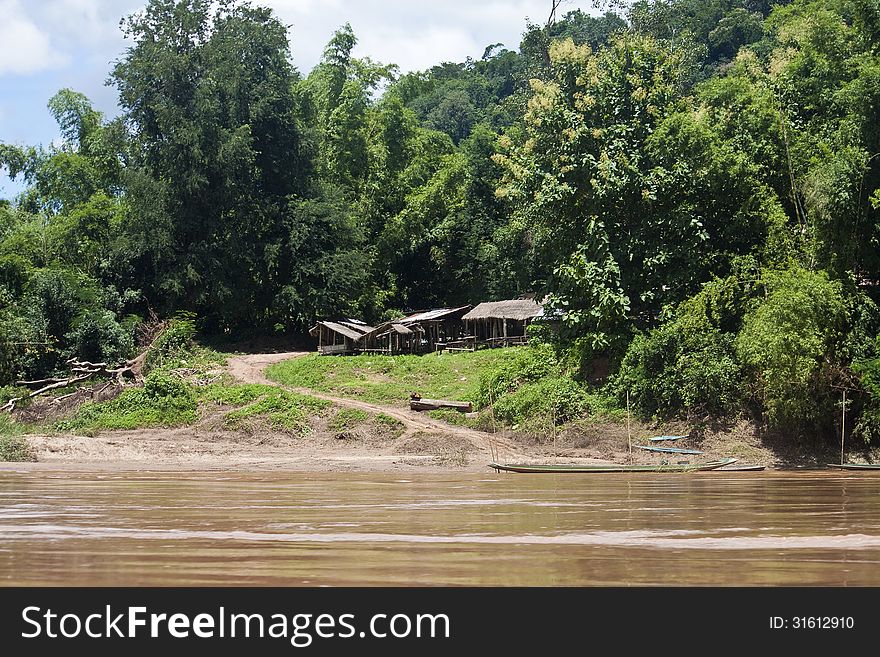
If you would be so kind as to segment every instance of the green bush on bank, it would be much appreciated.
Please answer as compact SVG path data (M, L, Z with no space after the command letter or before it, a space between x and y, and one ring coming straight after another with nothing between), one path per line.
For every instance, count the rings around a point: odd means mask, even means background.
M156 340L147 357L146 364L147 370L162 369L168 369L182 366L187 359L192 357L192 353L195 346L195 336L197 331L195 314L189 313L179 313Z
M7 462L18 462L35 461L36 459L26 440L22 436L16 435L0 435L0 461Z
M106 429L130 429L160 426L178 426L190 424L196 420L197 398L191 386L176 376L158 370L147 375L143 388L128 389L114 399L104 402L83 404L74 417L57 425L57 430L90 433Z
M632 408L640 415L647 417L657 415L665 417L689 413L724 415L734 410L741 399L741 368L735 354L733 336L721 332L698 317L684 316L663 325L647 334L637 336L630 345L613 384L618 401L623 404L628 391Z
M737 354L747 368L747 374L756 384L756 396L772 426L807 430L828 428L834 416L833 405L838 397L830 386L836 358L834 345L840 341L840 331L846 320L846 310L841 283L830 280L825 272L807 270L794 265L787 270L766 272L763 278L766 295L744 318L743 327L736 339Z
M310 415L323 413L332 404L327 401L279 389L274 387L267 393L241 408L227 412L225 416L225 424L230 428L236 429L253 430L260 427L260 423L264 421L276 429L300 436L307 434L311 427L309 421Z
M575 380L562 365L553 346L545 343L534 343L529 346L506 350L493 366L481 376L477 400L479 408L487 408L491 406L495 419L512 424L517 424L537 417L543 422L563 423L575 418L586 410L588 397L585 388Z
M632 409L642 417L666 417L696 415L726 416L738 412L744 399L743 369L735 347L735 337L749 308L758 286L756 265L751 259L745 258L737 262L731 276L709 282L696 294L669 311L661 324L649 332L637 335L630 344L618 371L609 384L609 389L619 405L624 406L628 392Z

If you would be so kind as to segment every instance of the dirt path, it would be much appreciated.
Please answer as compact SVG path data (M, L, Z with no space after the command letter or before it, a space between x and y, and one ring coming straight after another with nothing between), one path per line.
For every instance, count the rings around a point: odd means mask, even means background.
M255 383L279 386L296 393L304 394L332 402L340 406L358 409L376 414L381 413L394 418L404 424L405 432L401 438L409 437L418 432L439 433L458 436L467 440L476 447L488 453L494 451L505 457L518 455L519 451L513 442L503 437L463 427L452 425L426 416L414 411L393 406L371 403L327 394L309 389L283 385L268 379L265 374L265 369L270 365L293 358L304 356L311 352L278 352L230 356L227 360L227 369L230 374L244 383Z
M279 385L270 380L265 376L265 369L270 365L294 358L307 355L311 352L294 351L295 352L263 353L231 356L227 360L227 371L234 377L244 383L272 385Z

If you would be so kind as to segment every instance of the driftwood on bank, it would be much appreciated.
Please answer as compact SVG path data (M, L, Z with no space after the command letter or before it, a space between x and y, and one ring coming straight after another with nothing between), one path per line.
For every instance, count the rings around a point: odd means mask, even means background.
M0 412L12 412L20 402L48 393L53 390L79 384L96 376L109 379L111 383L123 385L127 382L138 385L143 382L143 371L148 353L157 339L170 324L166 321L160 321L154 317L141 331L141 344L145 345L140 353L135 358L127 360L122 365L111 368L104 362L93 362L72 358L65 361L71 374L67 377L52 377L44 379L25 381L17 381L16 385L35 389L28 394L10 399L0 408ZM60 399L70 395L63 395Z
M423 398L417 395L413 394L410 399L410 406L411 410L420 411L425 411L438 410L444 408L449 408L464 413L468 413L472 412L472 406L471 402L454 401L438 399L429 399Z

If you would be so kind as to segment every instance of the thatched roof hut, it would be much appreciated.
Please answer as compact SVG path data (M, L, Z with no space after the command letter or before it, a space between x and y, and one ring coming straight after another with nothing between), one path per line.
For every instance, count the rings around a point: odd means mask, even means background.
M542 314L542 305L530 298L519 299L480 303L462 317L467 335L478 343L483 343L493 346L500 346L526 343L526 329L529 323Z
M449 340L454 340L460 337L462 325L461 316L472 307L468 305L452 308L441 308L421 311L382 324L366 334L361 341L361 350L392 354L401 353L418 353L426 351L432 351Z
M541 315L543 307L532 299L516 299L500 301L480 303L461 318L465 320L475 320L508 319L522 322L531 320Z
M370 326L359 320L350 319L335 321L319 321L309 331L310 335L318 338L318 353L323 354L347 354L352 353L356 350L364 335L375 330L374 327Z

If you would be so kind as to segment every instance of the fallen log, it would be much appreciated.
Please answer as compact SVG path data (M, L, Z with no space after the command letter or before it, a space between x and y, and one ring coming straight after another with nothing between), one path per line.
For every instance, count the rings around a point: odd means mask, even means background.
M410 403L411 410L420 411L425 411L438 410L444 408L449 408L464 413L472 412L472 402L467 402L443 400L439 399L411 398Z
M96 376L105 377L122 386L126 378L137 384L143 383L143 371L148 353L158 338L170 324L166 321L160 322L154 316L154 321L142 331L145 341L141 352L136 357L126 361L119 367L111 368L104 362L95 363L70 357L66 362L73 376L66 378L55 377L30 381L17 381L18 385L38 388L28 394L10 399L0 408L0 412L12 413L19 402L41 395L56 389L76 384Z
M63 388L85 380L91 378L92 374L85 374L58 381L51 383L20 397L10 398L3 407L0 407L0 411L7 411L12 412L16 404L26 399L32 398L58 388Z
M21 387L36 387L40 388L48 384L61 382L68 380L63 378L53 377L49 378L34 380L20 380L15 382L15 385Z

